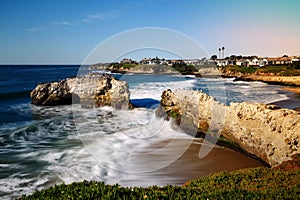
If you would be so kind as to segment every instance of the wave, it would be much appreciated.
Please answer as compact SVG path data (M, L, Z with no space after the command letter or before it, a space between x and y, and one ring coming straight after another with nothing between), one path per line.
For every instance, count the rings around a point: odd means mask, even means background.
M178 89L191 89L195 86L196 82L196 79L188 79L186 80L179 81L161 82L157 82L141 83L134 87L130 88L130 93L131 99L148 99L150 98L157 101L160 101L162 92L167 89L175 90Z
M17 197L24 193L31 193L36 190L62 183L71 183L76 181L89 180L105 181L107 183L117 183L129 186L127 180L129 175L134 182L130 183L132 185L142 184L144 180L144 171L149 172L153 171L157 168L162 168L178 158L182 154L177 154L173 151L168 151L172 146L172 141L166 150L160 148L161 152L148 149L148 152L143 152L147 146L163 139L176 138L192 138L178 130L174 130L171 123L155 117L154 110L143 108L139 108L132 110L115 110L110 107L104 107L96 109L84 109L77 105L72 106L64 106L53 108L47 108L33 107L41 113L44 113L51 117L32 121L31 123L12 128L6 130L4 135L0 135L0 143L2 151L1 156L1 164L0 169L1 173L0 194L1 198L8 198ZM141 159L145 159L144 156L151 157L151 153L163 154L164 155L145 166ZM177 153L184 153L183 148L182 151ZM73 111L73 114L68 112Z
M277 90L278 86L260 85L260 83L232 82L232 80L206 79L186 77L139 75L129 75L129 81L131 100L140 107L132 110L116 110L110 107L105 107L94 109L84 109L77 105L49 107L41 107L28 104L20 105L12 105L5 107L21 113L30 113L31 120L26 122L15 121L11 123L7 123L0 126L0 145L1 149L0 156L0 174L1 178L0 193L0 198L16 198L24 193L31 193L36 190L46 188L56 184L87 180L94 180L103 181L109 184L118 183L124 186L137 186L143 184L158 184L161 175L153 173L153 170L167 166L179 156L191 142L192 137L186 134L170 121L165 121L155 116L155 109L159 103L163 89L200 89L222 97L223 93L218 91L226 90L225 97L230 101L249 101L257 99L261 101L279 98L281 94ZM24 97L29 95L30 90L0 94L0 100ZM179 138L188 141L182 146L177 146L172 142ZM159 144L164 146L155 147Z

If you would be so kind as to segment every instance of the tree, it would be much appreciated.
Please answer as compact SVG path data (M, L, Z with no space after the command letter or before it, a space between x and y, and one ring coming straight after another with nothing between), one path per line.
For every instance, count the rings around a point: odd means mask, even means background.
M237 56L236 55L232 55L228 58L230 58L230 60L236 60Z
M241 55L240 55L236 57L239 61L240 60L244 57Z
M211 58L212 60L216 60L217 59L217 55L212 55Z

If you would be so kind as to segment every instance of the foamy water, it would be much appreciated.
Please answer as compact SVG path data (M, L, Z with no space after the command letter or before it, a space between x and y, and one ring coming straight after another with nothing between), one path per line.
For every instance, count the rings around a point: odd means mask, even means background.
M0 160L0 197L6 199L19 196L24 193L29 194L36 190L46 188L56 184L87 180L94 180L103 181L110 184L117 183L126 186L145 186L153 184L162 184L162 178L154 172L171 164L181 156L191 143L193 138L183 132L171 122L156 117L154 112L158 105L163 89L193 89L202 90L214 96L224 103L245 101L266 103L287 97L279 92L280 87L256 82L232 82L232 79L200 79L193 77L183 77L162 75L158 76L150 75L120 75L121 80L129 81L131 98L142 106L133 110L115 110L109 107L93 109L82 109L79 105L50 107L40 107L28 104L22 104L12 105L11 109L17 110L22 115L31 115L32 121L3 123L0 127ZM155 144L166 140L170 141L165 147L148 149L149 144ZM168 177L169 184L176 183L176 178ZM180 139L187 142L179 144L171 142ZM156 157L147 163L147 156ZM141 160L141 155L145 156Z

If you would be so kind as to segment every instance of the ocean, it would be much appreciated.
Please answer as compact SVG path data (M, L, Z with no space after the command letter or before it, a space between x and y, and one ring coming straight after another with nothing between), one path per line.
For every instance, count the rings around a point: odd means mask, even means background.
M166 89L189 89L200 90L215 97L219 101L226 104L244 101L266 103L287 99L287 95L281 90L281 86L275 86L257 82L235 82L231 79L213 78L197 78L193 76L137 74L111 74L117 78L128 82L132 101L138 108L131 110L115 110L109 107L105 107L94 109L83 109L78 105L71 105L51 107L44 107L32 105L30 101L29 93L38 83L61 80L78 74L79 65L2 65L0 71L0 199L8 199L18 197L23 194L30 194L39 189L47 188L56 184L71 183L75 181L90 180L103 181L108 184L118 183L124 186L141 186L173 184L180 184L191 178L195 178L200 174L209 174L209 170L190 175L183 173L179 177L180 171L174 167L168 168L179 159L194 141L193 137L183 132L170 121L166 121L155 116L155 110L159 104L162 91ZM220 151L224 152L228 155L236 156L235 152L218 147ZM80 72L90 71L86 69Z

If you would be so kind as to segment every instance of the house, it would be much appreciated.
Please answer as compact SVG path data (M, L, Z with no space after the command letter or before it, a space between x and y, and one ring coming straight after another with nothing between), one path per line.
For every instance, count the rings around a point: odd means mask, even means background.
M300 59L296 57L293 57L292 60L292 62L298 62Z
M183 60L177 59L179 60L168 60L168 64L170 65L179 64L185 64L184 60Z
M120 63L123 64L136 64L136 61L135 61L131 59L129 59L125 58L121 60Z
M264 59L260 59L259 62L259 66L262 67L268 65L268 62L266 58L262 58Z
M243 59L238 59L235 61L235 65L240 66L242 66L243 62Z
M258 58L254 57L256 58L251 59L247 59L249 60L249 66L259 66L259 62Z
M167 61L163 58L161 59L157 57L153 58L144 58L139 62L140 64L149 65L167 65Z
M242 66L246 66L249 67L250 66L250 62L252 62L248 59L243 59L242 64Z
M152 59L150 58L144 58L138 63L146 65L153 65L156 63L152 62Z
M217 59L216 62L217 66L227 66L228 64L228 59Z
M196 66L200 65L204 65L204 58L203 60L197 59L186 59L188 60L184 60L184 63L188 65L192 65L195 66L198 65Z
M276 58L266 58L267 62L268 60L268 65L282 65L291 64L292 62L292 57L278 57Z

